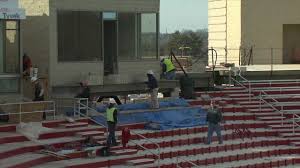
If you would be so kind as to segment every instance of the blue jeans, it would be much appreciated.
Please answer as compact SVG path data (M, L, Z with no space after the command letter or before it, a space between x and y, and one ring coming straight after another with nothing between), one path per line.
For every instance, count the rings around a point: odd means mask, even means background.
M166 73L164 77L166 78L164 79L171 80L175 80L176 74L175 70L172 70L174 71L166 72Z
M217 135L219 143L220 144L224 143L223 142L221 132L221 128L220 124L208 123L208 131L207 140L207 144L210 144L211 142L212 136L214 132L215 131Z
M116 141L115 135L116 123L108 122L107 121L108 130L109 134L107 140L107 147L111 147L109 146L114 145L112 146L116 145L117 142Z

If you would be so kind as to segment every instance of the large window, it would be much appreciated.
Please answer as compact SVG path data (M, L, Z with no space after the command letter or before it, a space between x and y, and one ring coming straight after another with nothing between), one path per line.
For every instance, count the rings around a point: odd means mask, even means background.
M19 61L20 63L19 42L19 26L18 21L6 21L2 20L4 21L0 21L0 73L4 73L19 74L20 66Z
M142 13L144 14L139 14L139 20L138 18L139 24L139 55L140 55L142 59L149 59L158 58L158 17L156 13Z
M62 62L65 61L97 61L101 60L102 50L101 51L102 45L102 36L101 38L102 30L102 17L100 12L76 11L58 11L58 61Z
M19 30L19 21L0 20L0 93L10 93L14 92L14 93L19 91L19 78L18 74L20 74L20 57Z
M118 27L119 53L119 59L122 60L133 60L137 59L137 49L136 51L137 45L137 41L136 18L136 14L134 13L119 13L118 16Z

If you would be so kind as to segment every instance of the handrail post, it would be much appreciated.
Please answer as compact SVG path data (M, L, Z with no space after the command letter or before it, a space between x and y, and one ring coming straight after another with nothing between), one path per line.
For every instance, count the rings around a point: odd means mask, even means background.
M73 104L73 117L77 116L76 115L76 101L74 101Z
M86 104L87 102L86 107L86 113L88 117L89 115L89 107L88 109L89 104L89 100L87 98L86 100Z
M251 85L250 81L248 81L248 85L249 93L249 100L251 103Z
M160 146L158 144L158 168L160 168Z
M295 114L293 114L293 134L295 134Z
M283 126L283 118L284 114L283 109L283 105L281 103L281 118L282 116L281 121L281 126Z
M231 66L229 69L229 87L231 87L231 82L232 84L231 79L232 81L231 76L232 76L231 71Z
M53 116L54 120L56 120L56 104L53 100L53 111L54 109L53 114L54 118Z
M22 109L21 106L22 106L20 102L19 107L19 123L23 122L22 121L21 112Z
M260 112L261 114L262 104L262 92L260 90L259 102L260 100L259 110L260 108Z

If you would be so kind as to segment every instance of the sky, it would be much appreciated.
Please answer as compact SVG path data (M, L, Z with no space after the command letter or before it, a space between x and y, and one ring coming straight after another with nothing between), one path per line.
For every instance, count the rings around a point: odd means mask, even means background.
M206 0L160 0L160 32L163 33L167 33L165 32L171 33L177 30L181 31L185 29L195 30L207 28L208 26L208 18L207 20L208 12L208 4L207 6L208 1Z

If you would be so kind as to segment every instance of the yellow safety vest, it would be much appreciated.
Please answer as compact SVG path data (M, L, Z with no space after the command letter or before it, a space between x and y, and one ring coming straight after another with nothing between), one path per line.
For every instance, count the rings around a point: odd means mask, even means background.
M175 69L175 67L170 59L164 59L163 63L166 65L166 72L169 72Z
M107 119L107 121L114 122L115 122L114 119L113 115L114 117L114 111L117 109L115 108L107 108L106 113L107 117L106 115Z

